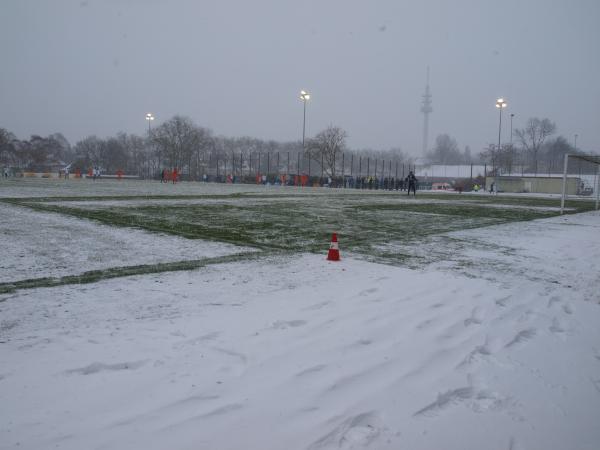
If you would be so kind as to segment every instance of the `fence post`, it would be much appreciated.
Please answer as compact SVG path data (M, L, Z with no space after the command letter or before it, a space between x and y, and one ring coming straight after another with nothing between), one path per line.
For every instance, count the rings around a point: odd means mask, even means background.
M358 177L362 177L362 156L359 156L359 170Z
M323 154L322 152L321 165L321 169L322 167L321 174L321 180L324 176L324 163Z
M565 154L564 157L563 178L562 194L561 199L561 208L560 212L562 216L564 209L565 200L567 189L567 176L568 162L569 154Z
M331 174L333 179L335 176L335 168L336 166L335 151L333 155L333 160L332 172Z
M487 164L484 164L484 181L483 183L484 191L488 190L487 189Z
M598 208L598 204L600 201L600 164L598 164L598 168L596 170L596 211Z

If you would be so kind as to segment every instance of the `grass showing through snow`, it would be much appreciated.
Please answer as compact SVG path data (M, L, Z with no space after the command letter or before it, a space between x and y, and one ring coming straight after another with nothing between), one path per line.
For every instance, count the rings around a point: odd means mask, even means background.
M480 195L464 195L419 193L416 198L399 192L328 189L307 189L303 190L272 188L257 192L254 186L247 192L240 192L240 187L220 193L213 185L206 195L189 193L191 188L187 185L183 194L156 195L149 191L141 195L114 195L114 185L104 197L101 192L85 192L80 195L0 198L4 202L41 211L57 213L95 221L111 226L138 228L151 232L239 245L264 251L305 252L325 253L333 232L338 233L342 250L369 260L387 264L413 266L429 262L427 256L411 250L432 237L446 232L517 221L524 221L558 215L557 199ZM158 265L152 267L116 268L111 275L162 271ZM572 202L570 213L592 209L592 202ZM165 265L164 270L185 270L189 263ZM99 275L94 273L73 282L96 280Z

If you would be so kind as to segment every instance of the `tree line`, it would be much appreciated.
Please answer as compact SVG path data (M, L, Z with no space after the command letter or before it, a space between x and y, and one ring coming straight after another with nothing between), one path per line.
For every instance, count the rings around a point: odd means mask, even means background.
M547 118L529 118L523 127L514 129L514 142L497 144L490 144L475 156L467 145L462 153L456 140L447 134L437 136L433 149L427 153L426 158L430 163L441 164L487 164L492 171L496 170L503 174L519 173L538 174L562 172L563 168L564 154L585 153L570 144L564 136L555 136L557 129L556 124Z
M368 149L350 150L347 146L347 133L339 127L331 126L306 140L305 147L298 141L283 142L246 137L215 136L211 129L195 124L189 117L175 116L152 129L144 136L121 132L106 138L88 136L72 145L59 133L45 137L33 136L27 140L20 140L7 130L0 128L0 165L34 171L47 171L51 167L70 165L72 170L78 168L82 171L98 167L105 173L115 173L119 170L143 178L156 178L163 168L178 168L183 175L193 180L199 180L205 174L228 170L265 172L270 169L280 171L290 169L290 159L295 172L306 171L307 159L312 160L314 170L321 170L326 176L337 176L340 172L343 155L367 156L402 163L411 164L414 160L399 149L377 150Z
M394 164L414 164L414 159L398 148L384 150L362 149L348 149L346 141L348 136L344 129L332 125L306 140L305 146L299 141L283 142L246 137L215 136L210 129L197 125L187 117L175 116L152 129L144 136L121 132L106 138L88 136L71 145L62 134L56 133L45 137L36 135L21 141L5 128L0 128L0 165L34 171L46 171L50 167L70 165L83 171L96 166L106 173L115 173L119 170L143 178L156 178L163 168L177 168L190 179L201 179L203 174L229 170L264 172L290 170L290 158L294 163L291 168L297 173L306 172L306 164L328 176L338 176L351 161L369 158ZM557 125L548 119L530 118L523 128L516 128L514 143L498 145L491 144L474 156L467 145L462 152L456 140L447 134L437 135L433 148L424 155L425 163L446 165L467 164L486 164L502 173L511 173L517 170L529 173L561 172L564 154L579 152L562 136L553 137Z

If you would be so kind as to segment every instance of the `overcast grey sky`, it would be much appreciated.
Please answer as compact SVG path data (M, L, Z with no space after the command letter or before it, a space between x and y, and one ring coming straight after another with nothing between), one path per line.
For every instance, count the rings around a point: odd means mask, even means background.
M600 151L600 0L308 0L0 0L0 124L24 139L31 134L63 133L72 143L88 135L108 136L120 131L143 134L147 128L145 113L154 112L157 123L179 113L219 134L281 140L302 139L302 104L297 95L302 88L313 94L307 108L307 135L312 135L331 124L342 126L348 133L350 147L400 148L416 155L420 152L422 137L421 96L424 90L426 67L430 65L434 112L430 120L430 144L438 133L447 133L456 138L461 146L470 145L474 153L497 138L499 118L494 99L502 95L509 103L505 116L515 113L514 126L519 128L529 116L548 117L557 123L559 133L571 140L578 133L578 147ZM510 127L507 119L503 127L503 141L509 141Z

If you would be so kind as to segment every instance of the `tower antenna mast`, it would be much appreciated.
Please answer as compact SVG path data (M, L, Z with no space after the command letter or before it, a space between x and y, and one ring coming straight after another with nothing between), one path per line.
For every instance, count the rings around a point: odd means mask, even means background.
M427 70L426 86L424 95L421 97L423 98L422 102L421 111L424 115L423 136L423 140L422 155L424 156L428 149L428 138L429 118L429 114L433 111L432 104L432 97L429 84L429 67L428 65Z

